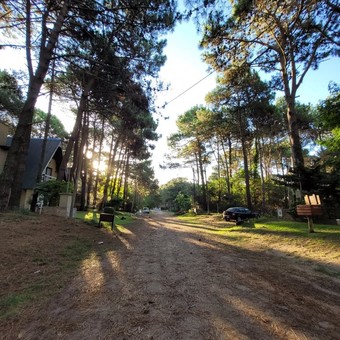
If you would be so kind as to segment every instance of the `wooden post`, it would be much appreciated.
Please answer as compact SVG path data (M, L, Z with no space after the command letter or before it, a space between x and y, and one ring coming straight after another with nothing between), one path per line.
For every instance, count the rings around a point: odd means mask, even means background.
M314 233L313 224L313 220L312 216L307 216L308 225L308 229L309 233Z

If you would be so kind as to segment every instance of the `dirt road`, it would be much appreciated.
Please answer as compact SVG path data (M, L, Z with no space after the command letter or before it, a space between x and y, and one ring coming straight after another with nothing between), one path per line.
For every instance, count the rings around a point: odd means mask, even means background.
M26 339L221 339L340 339L340 283L337 279L310 271L308 266L274 252L260 249L240 247L225 236L207 234L208 227L192 227L161 213L153 213L149 216L142 216L124 232L116 232L104 241L106 251L94 253L84 264L81 272L70 285L38 312L20 332L19 338Z

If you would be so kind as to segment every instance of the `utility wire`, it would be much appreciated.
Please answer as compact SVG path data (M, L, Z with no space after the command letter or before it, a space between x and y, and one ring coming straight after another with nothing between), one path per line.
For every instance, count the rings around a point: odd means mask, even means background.
M208 77L216 71L214 70L211 71L211 72L201 79L192 85L188 88L172 99L168 102L167 102L161 107L164 108L171 103L180 97L193 88Z

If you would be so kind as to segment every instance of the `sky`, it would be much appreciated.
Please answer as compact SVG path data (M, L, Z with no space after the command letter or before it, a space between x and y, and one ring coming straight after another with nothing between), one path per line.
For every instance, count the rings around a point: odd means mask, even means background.
M153 151L153 164L156 177L161 185L167 183L170 179L178 177L186 177L191 178L192 169L185 169L163 170L158 166L165 161L164 154L169 152L167 145L167 137L176 131L176 121L177 117L196 105L205 104L205 96L216 86L215 73L208 76L208 65L203 62L198 46L200 38L193 23L185 22L177 25L173 33L169 33L167 37L168 42L164 52L168 59L161 70L158 78L169 85L169 89L159 94L156 100L157 111L155 117L160 122L157 131L162 137L156 142L156 147ZM309 71L298 93L298 102L315 104L329 96L328 85L331 80L340 83L340 58L322 63L317 71ZM18 70L24 66L18 50L0 50L0 68ZM69 132L73 125L74 117L66 104L52 107L52 113L59 117ZM36 106L47 112L47 100L40 99ZM169 104L163 108L165 102Z
M155 149L153 153L153 163L156 177L160 184L165 184L171 178L191 176L192 170L188 169L161 170L158 166L165 161L164 154L169 152L167 145L167 137L171 134L177 132L176 120L180 114L182 114L195 105L205 104L205 95L215 87L215 74L208 75L208 65L202 62L201 57L201 52L198 47L199 37L193 24L184 23L175 27L175 31L167 37L168 42L164 52L167 56L167 60L160 73L160 79L169 84L169 90L159 95L155 104L158 106L156 118L159 118L159 124L157 132L163 136L158 141ZM164 103L169 103L163 108ZM162 114L163 118L158 117ZM198 81L199 83L193 87Z

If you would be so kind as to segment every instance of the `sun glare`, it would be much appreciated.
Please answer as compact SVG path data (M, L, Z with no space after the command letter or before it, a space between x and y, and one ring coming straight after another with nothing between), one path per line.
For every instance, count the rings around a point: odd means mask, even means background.
M93 170L96 170L103 173L104 172L106 171L107 167L104 161L93 161Z

